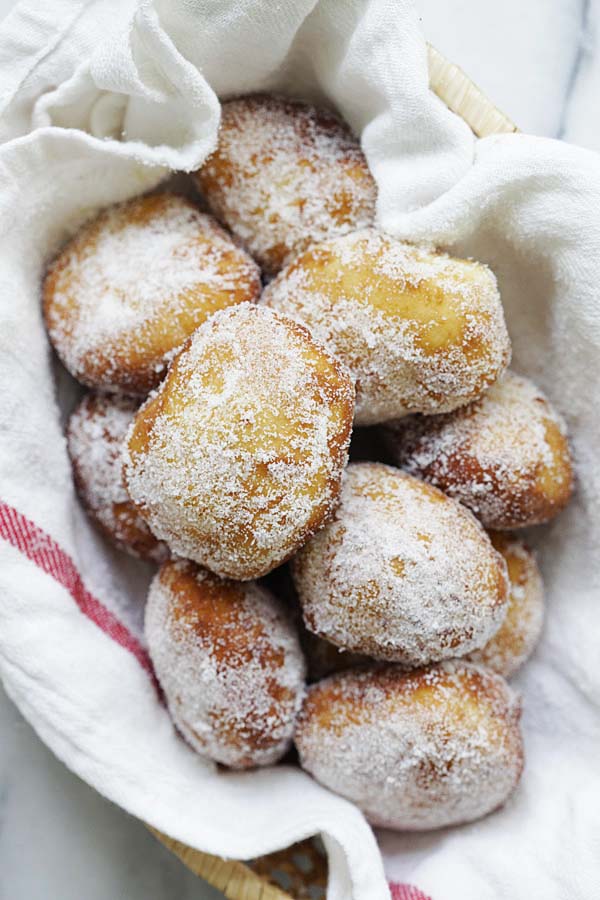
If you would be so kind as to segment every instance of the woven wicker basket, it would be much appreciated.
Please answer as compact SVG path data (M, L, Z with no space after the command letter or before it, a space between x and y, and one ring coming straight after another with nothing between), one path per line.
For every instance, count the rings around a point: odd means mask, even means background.
M238 861L226 860L200 852L151 829L158 839L177 856L192 871L218 889L230 900L318 900L325 897L327 874L326 858L317 841L308 840L279 852L244 863ZM449 62L435 48L428 46L428 58L430 87L450 109L464 120L479 138L493 134L514 132L519 130L505 115L496 108L459 67Z

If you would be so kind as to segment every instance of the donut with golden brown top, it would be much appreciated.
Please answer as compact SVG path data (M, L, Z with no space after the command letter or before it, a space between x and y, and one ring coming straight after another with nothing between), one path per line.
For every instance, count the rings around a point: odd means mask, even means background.
M293 554L329 515L339 495L341 475L346 462L353 412L353 387L347 371L298 324L267 309L245 304L220 312L199 328L170 367L166 380L140 410L131 429L125 454L125 474L128 491L155 533L179 556L191 559L223 576L243 580L263 576Z
M174 722L189 743L201 754L217 762L237 769L274 764L289 748L304 689L304 662L295 630L275 597L253 581L242 584L222 579L188 561L172 561L163 565L151 584L145 618L145 632L152 661Z
M182 197L165 193L144 196L105 210L68 243L48 269L43 286L43 308L49 336L64 365L81 383L107 391L144 396L160 382L171 358L189 335L214 311L245 301L257 300L260 290L260 271L248 255L233 243L217 223Z
M328 788L356 803L373 825L400 830L423 831L467 822L480 818L503 804L517 786L523 766L523 744L519 726L520 702L502 677L482 667L458 660L407 673L396 667L365 668L340 673L309 688L298 723L295 738L302 767Z
M348 366L356 381L356 425L374 424L416 412L431 414L450 411L480 396L502 374L510 359L510 345L495 277L486 266L407 244L375 229L365 229L311 247L295 260L265 289L261 302L304 323L314 336Z
M358 142L343 123L333 114L293 100L265 95L252 95L223 104L218 147L195 175L197 183L213 212L239 239L266 272L273 274L312 243L371 224L375 215L376 187Z
M544 395L530 380L509 372L478 401L450 414L437 417L417 417L396 423L388 429L390 449L397 464L410 473L433 484L471 509L487 528L508 530L547 522L565 507L573 491L573 471L565 424Z
M483 648L469 655L470 660L487 666L505 677L513 675L530 656L538 643L543 623L544 611L544 594L542 578L534 555L524 542L515 536L504 532L491 532L490 537L495 548L505 558L509 579L509 599L506 617L497 632Z
M292 562L293 574L307 628L339 647L375 658L415 666L466 654L485 645L500 626L506 613L508 587L505 563L476 519L465 509L438 490L390 466L373 463L350 464L344 476L340 502L327 525L306 544Z
M70 416L67 431L67 443L77 490L85 509L103 533L119 548L137 557L161 563L169 555L167 547L156 539L128 495L123 482L122 451L125 437L139 405L138 401L128 398L88 393Z

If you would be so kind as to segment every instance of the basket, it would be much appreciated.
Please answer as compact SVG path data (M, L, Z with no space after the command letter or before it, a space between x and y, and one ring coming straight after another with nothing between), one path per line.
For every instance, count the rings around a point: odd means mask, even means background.
M304 841L281 851L247 862L222 859L194 849L150 828L153 834L192 871L222 892L228 900L320 900L325 897L327 878L327 864L325 855L317 839ZM493 105L490 101L459 67L445 59L436 49L428 45L429 86L452 112L461 117L478 137L518 131L516 125Z

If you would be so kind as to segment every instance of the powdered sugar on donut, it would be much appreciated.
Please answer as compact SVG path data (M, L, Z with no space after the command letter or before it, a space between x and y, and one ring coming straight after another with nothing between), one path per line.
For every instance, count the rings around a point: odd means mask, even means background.
M513 675L529 657L535 648L540 636L544 614L544 590L541 574L532 551L521 540L509 534L496 532L490 535L495 548L502 554L507 564L510 588L507 615L499 630L483 648L469 655L472 661L488 666L496 672L506 677Z
M509 372L478 401L449 415L428 418L418 417L390 426L390 448L400 466L412 474L424 478L467 506L489 528L512 528L544 521L565 505L572 490L572 474L564 421L549 404L542 392L529 380Z
M142 409L129 437L126 465L127 489L155 531L179 555L193 559L222 575L242 579L261 576L288 557L328 516L338 496L341 473L346 462L353 408L353 388L346 370L313 341L306 330L269 310L246 304L219 313L197 331L174 363L164 384Z
M344 476L340 503L331 520L298 554L292 563L294 579L299 594L307 627L336 645L369 656L415 666L460 655L483 646L498 629L506 612L507 590L506 566L477 522L467 510L434 489L391 467L372 463L350 464Z
M168 703L173 720L190 744L202 754L216 761L237 768L272 764L280 758L290 746L296 718L302 701L305 669L297 635L275 598L263 587L251 582L235 586L235 596L214 601L215 622L203 628L203 616L210 615L215 592L230 590L230 583L219 584L219 579L190 563L181 561L167 564L152 582L146 610L145 631L151 658ZM195 578L201 593L196 601L189 585Z
M265 289L262 302L301 321L349 367L357 382L356 424L374 424L417 411L430 414L450 411L480 395L502 372L510 360L510 346L495 278L485 266L403 243L371 228L314 246L286 269Z
M67 434L68 448L73 467L78 492L85 507L102 529L120 548L133 555L160 562L168 557L168 549L155 539L148 526L131 501L123 483L123 467L122 452L124 440L139 404L130 398L88 394L70 416Z
M51 338L66 367L82 382L108 389L145 393L158 382L168 363L189 333L216 309L238 301L255 299L259 291L259 271L251 259L234 245L217 223L180 196L165 194L145 197L109 208L83 230L64 248L48 271L44 289L45 313Z
M218 149L197 174L198 183L213 211L241 240L266 271L275 272L310 244L372 223L375 210L376 188L357 140L333 114L286 99L256 95L223 104Z
M396 666L344 672L309 688L295 738L302 764L319 782L356 803L374 825L402 830L426 830L471 821L485 815L505 801L518 782L523 764L522 741L518 725L520 706L518 698L500 677L488 670L458 660L404 675Z

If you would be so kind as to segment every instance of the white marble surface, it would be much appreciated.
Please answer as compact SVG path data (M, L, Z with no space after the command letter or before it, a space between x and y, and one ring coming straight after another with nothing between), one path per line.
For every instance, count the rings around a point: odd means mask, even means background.
M600 58L597 53L600 23L600 0L502 0L501 4L493 0L416 0L427 39L450 59L460 65L469 75L521 129L530 133L561 138L596 150L600 149L600 126L595 103L600 83Z
M40 742L0 689L0 900L207 900L221 896L190 874L182 865L158 844L142 825L95 793L65 769ZM471 0L418 0L426 37L467 72L523 130L577 142L594 149L600 149L600 125L596 109L600 74L600 59L596 53L600 15L600 0ZM0 0L0 18L13 6L11 0Z
M63 767L40 741L0 688L0 900L126 900L215 900L222 895L198 879L156 841L143 825L103 798Z

